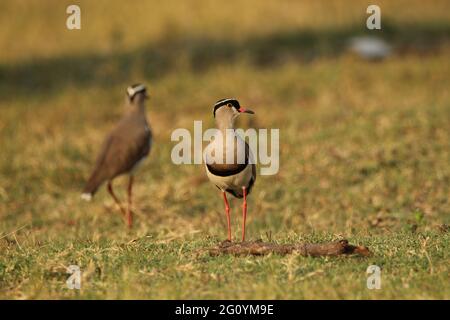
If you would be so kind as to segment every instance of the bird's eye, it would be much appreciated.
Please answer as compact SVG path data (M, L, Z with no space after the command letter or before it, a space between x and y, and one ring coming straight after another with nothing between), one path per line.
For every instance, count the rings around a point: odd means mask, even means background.
M234 106L230 103L228 103L227 106L231 108L232 107Z

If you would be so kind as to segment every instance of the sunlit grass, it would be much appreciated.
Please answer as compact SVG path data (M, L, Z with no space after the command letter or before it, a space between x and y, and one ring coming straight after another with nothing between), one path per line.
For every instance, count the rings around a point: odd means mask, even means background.
M404 46L402 22L436 27L424 28L427 39L410 44L379 64L363 61L345 51L339 40L351 36L360 16L365 17L365 4L343 5L340 1L332 2L338 13L323 9L323 3L288 1L284 4L248 0L242 7L233 2L218 10L218 5L195 0L194 4L138 2L123 9L115 2L107 13L100 2L81 2L86 10L82 32L72 34L63 28L65 3L45 1L4 3L0 23L0 31L0 113L0 297L7 298L341 298L449 298L448 271L449 236L445 224L450 224L450 155L449 151L450 75L447 1L439 1L419 8L419 1L400 11L403 2L382 2L391 25L394 45ZM367 245L375 254L370 258L307 258L296 256L240 257L209 257L203 250L225 238L225 218L219 193L205 178L203 166L174 166L170 160L172 129L183 127L192 130L194 120L204 120L204 127L213 125L211 105L220 98L234 95L256 112L256 116L239 121L243 127L280 128L281 167L277 176L259 176L249 202L248 237L281 242L334 240L344 236L352 242ZM150 157L136 178L135 199L136 227L129 232L103 188L91 204L79 201L79 194L105 134L120 116L126 86L139 80L148 84L151 97L147 110L156 139ZM65 266L78 264L84 273L81 292L65 289ZM372 263L382 267L382 290L372 292L366 288L366 267ZM240 201L232 201L234 236L240 233ZM22 41L13 42L11 30L23 30ZM124 199L125 180L116 181L118 194ZM10 13L24 9L24 16L13 20Z

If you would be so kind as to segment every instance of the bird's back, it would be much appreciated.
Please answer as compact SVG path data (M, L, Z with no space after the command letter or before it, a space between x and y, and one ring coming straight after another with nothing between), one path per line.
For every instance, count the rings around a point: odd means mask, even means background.
M151 133L144 115L138 112L134 112L124 116L107 137L104 142L98 157L93 171L86 185L84 192L93 194L104 181L113 179L117 176L128 172L149 153L151 144Z

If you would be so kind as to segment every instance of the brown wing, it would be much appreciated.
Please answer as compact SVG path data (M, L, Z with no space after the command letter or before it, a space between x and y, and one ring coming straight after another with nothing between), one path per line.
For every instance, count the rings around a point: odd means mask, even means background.
M256 165L254 164L252 164L252 177L247 188L247 195L250 194L251 191L256 180Z
M122 120L119 124L108 137L105 141L98 157L93 171L85 187L84 192L93 194L104 181L113 179L115 177L129 171L150 152L150 145L151 133L146 124L138 119L130 118Z

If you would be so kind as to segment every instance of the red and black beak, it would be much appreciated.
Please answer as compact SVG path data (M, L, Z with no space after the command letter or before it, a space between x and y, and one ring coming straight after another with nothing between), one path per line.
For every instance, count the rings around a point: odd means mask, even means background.
M238 113L243 113L254 114L254 112L252 110L246 109L242 107L240 107L238 111L240 112Z

